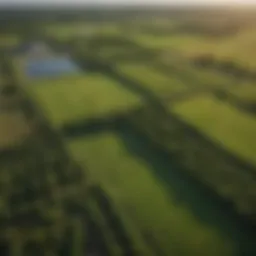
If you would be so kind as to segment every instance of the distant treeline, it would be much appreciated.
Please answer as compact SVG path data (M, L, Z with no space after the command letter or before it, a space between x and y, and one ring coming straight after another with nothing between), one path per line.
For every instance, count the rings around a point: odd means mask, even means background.
M248 67L244 67L240 65L236 62L232 60L228 60L222 59L224 60L216 59L213 55L209 54L205 54L197 57L195 57L190 61L193 63L198 67L205 68L213 69L224 73L229 74L235 77L243 79L250 79L255 80L256 78L256 71L254 70L249 69Z
M185 168L185 170L209 187L226 200L232 202L239 213L245 216L256 225L256 206L255 189L256 185L255 168L233 156L228 152L216 145L194 129L181 122L178 118L169 113L159 112L159 110L149 106L143 108L130 116L130 122L138 129L160 147L170 154L177 163Z

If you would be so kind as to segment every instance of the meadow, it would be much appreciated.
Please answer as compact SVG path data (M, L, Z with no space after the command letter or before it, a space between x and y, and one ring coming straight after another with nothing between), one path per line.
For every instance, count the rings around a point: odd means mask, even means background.
M251 104L255 104L256 100L256 88L255 84L246 82L247 83L243 83L242 86L239 87L234 89L235 88L228 90L228 92L229 94L234 97L240 101L244 102L245 103Z
M133 39L141 45L155 49L162 49L176 51L185 57L194 57L200 55L209 54L215 57L220 60L223 59L231 59L239 63L243 66L254 69L254 71L256 67L256 63L254 57L254 46L256 42L256 34L254 28L246 28L242 30L242 31L235 35L222 38L217 38L207 37L200 35L179 34L169 35L168 34L157 37L153 35L148 33L142 34L134 34Z
M36 81L27 88L34 100L38 103L53 125L59 127L65 124L96 118L109 117L123 113L138 107L142 103L142 99L138 96L132 94L115 81L100 74L86 74L76 76L64 77L53 79L44 79Z
M33 13L35 22L22 23L4 23L0 28L0 84L14 86L22 100L15 103L20 112L6 111L6 106L0 102L0 145L3 158L0 162L5 192L0 191L0 205L6 211L0 212L0 226L5 222L7 232L0 230L0 255L2 251L3 238L10 237L14 255L22 255L21 241L28 241L36 234L31 255L35 255L35 249L45 246L47 255L53 243L52 254L59 255L59 247L68 248L68 255L151 256L171 255L178 256L200 255L215 256L254 255L256 251L251 228L255 223L255 213L256 127L255 107L256 99L255 80L256 58L254 49L256 36L254 27L256 16L251 16L251 24L246 21L247 15L241 17L231 12L221 13L165 11L114 11L107 14L105 9L101 14L81 13L64 19L57 15L37 21L37 17ZM43 59L56 56L68 56L79 68L79 72L73 74L66 72L58 76L29 77L26 69L30 60ZM20 209L27 209L28 215L24 214L25 218L37 217L39 229L32 229L22 237L18 231L21 224L19 207L20 203L24 204ZM18 46L26 46L35 41L43 42L50 49L48 53L36 54L27 47L22 53ZM113 215L107 216L105 203L99 202L93 191L99 187L112 206ZM6 150L10 144L19 149L16 153ZM135 137L129 135L130 126L134 129ZM122 229L115 223L118 218L121 222ZM49 229L42 224L47 222L51 224ZM98 249L103 243L107 250ZM71 133L79 127L83 131ZM11 216L13 223L5 221ZM151 143L144 143L144 139Z
M242 112L230 105L222 102L211 96L204 96L202 97L196 97L190 100L181 103L177 103L175 106L170 108L170 111L174 113L185 122L199 130L203 134L207 136L222 147L224 148L238 157L247 161L256 167L256 161L254 152L256 152L255 142L256 119L250 115Z
M185 91L187 88L177 77L173 76L174 77L169 77L157 71L154 67L150 67L149 65L138 65L130 63L131 64L121 64L116 66L117 70L123 75L130 79L134 80L137 84L138 83L144 88L150 91L154 94L158 96L163 97L167 95L172 93Z
M138 232L144 233L148 233L163 252L169 255L173 254L178 255L200 254L215 255L232 255L232 248L224 238L213 229L205 226L197 220L185 206L175 203L175 198L169 197L166 190L162 187L151 173L149 165L141 159L131 155L127 150L118 136L112 133L101 133L103 134L68 141L69 146L74 159L92 171L89 174L91 183L100 184L105 191L109 194L121 215L125 214L131 223L138 228ZM142 251L142 256L146 253Z

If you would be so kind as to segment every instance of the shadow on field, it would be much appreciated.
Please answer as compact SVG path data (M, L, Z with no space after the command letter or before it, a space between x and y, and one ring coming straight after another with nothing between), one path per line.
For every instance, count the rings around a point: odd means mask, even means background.
M252 238L254 233L252 227L236 213L231 204L220 197L210 189L196 179L189 175L187 171L179 167L179 160L169 154L159 146L158 146L135 128L122 116L109 119L97 119L90 122L81 122L77 124L64 127L63 132L65 136L70 138L82 136L88 136L106 131L110 131L117 132L130 154L134 155L135 158L139 158L143 161L148 164L154 176L161 181L169 191L172 198L177 205L182 205L192 211L195 217L205 224L216 228L234 241L237 247L237 255L253 255L253 248L254 242ZM102 195L102 191L97 189L93 192L98 196L98 202L104 213L109 207L107 198ZM112 223L116 217L109 216L108 223ZM117 233L121 232L119 229L113 226ZM113 225L120 225L118 224L110 224ZM145 239L150 241L150 238Z

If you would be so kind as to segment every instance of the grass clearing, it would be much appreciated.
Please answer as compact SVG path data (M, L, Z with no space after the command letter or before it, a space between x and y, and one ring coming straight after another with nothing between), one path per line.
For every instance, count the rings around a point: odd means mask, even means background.
M231 95L240 100L246 103L255 103L256 105L256 86L255 84L251 84L247 83L242 85L241 85L238 87L231 89L228 91Z
M128 64L121 64L116 66L117 70L128 78L133 80L138 83L144 88L149 90L155 94L159 96L165 96L169 94L182 91L188 88L177 78L175 77L169 77L159 72L155 69L152 67L144 65Z
M238 157L256 166L256 160L255 156L256 148L256 138L255 134L256 128L256 119L250 115L242 112L230 105L222 102L216 99L212 96L197 97L181 103L177 103L170 111L176 114L180 118L190 125L194 127L207 136L220 144L224 148Z
M55 126L60 126L64 124L86 119L103 117L121 113L132 108L136 107L142 103L142 100L139 96L135 95L127 90L121 85L107 77L100 75L91 75L83 76L78 76L63 77L56 79L44 79L33 82L28 89L32 96L39 104L50 120Z
M151 166L141 159L135 157L130 154L125 147L121 139L113 133L103 133L96 136L87 137L69 141L70 150L75 159L90 170L89 177L93 183L100 184L107 193L111 196L114 205L118 211L119 216L126 215L130 223L137 227L138 232L147 233L152 239L163 251L164 255L206 255L210 256L223 255L232 255L232 249L231 245L228 241L215 231L205 226L194 217L186 206L176 204L174 199L170 198L168 193L155 178L150 171ZM142 255L149 255L145 251Z
M255 50L256 38L256 34L255 29L244 29L237 34L228 37L214 38L202 36L184 35L179 34L175 35L169 35L158 37L151 35L147 34L141 35L133 34L133 40L141 45L154 49L176 50L186 56L191 57L203 54L212 54L215 58L220 59L231 59L239 62L242 66L249 67L255 70L256 66L256 54Z

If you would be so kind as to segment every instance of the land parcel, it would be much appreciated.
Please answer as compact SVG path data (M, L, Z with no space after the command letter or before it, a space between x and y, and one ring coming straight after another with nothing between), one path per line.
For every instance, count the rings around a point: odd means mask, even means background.
M255 166L256 166L256 160L255 156L256 148L256 138L255 134L256 128L256 119L252 116L243 112L228 104L218 100L212 96L203 96L201 97L196 97L190 100L177 104L172 108L170 108L177 116L188 124L192 126L216 143L221 147L239 158L244 160Z
M118 216L121 216L126 224L126 229L130 231L131 239L134 243L134 247L139 251L138 255L161 255L178 255L213 255L232 255L232 245L220 234L215 230L206 226L195 218L190 210L185 205L175 203L175 195L169 194L152 173L151 168L154 168L138 156L131 154L126 147L121 137L114 133L107 132L99 135L82 137L68 141L71 152L76 160L82 165L86 166L89 171L88 175L90 182L98 184L104 189L111 198L116 209ZM154 254L149 253L143 243L139 238L141 234L149 239L145 239L148 247Z
M55 126L59 127L66 124L83 120L106 117L110 117L117 114L121 114L140 105L142 101L140 97L123 88L121 84L102 75L85 75L75 75L65 76L53 79L42 79L33 81L30 86L27 87L29 92L37 103L41 106L46 115Z
M145 65L141 64L138 65L134 64L121 64L116 66L117 71L127 78L140 85L144 89L149 91L155 95L160 97L164 97L173 93L185 91L187 88L176 76L170 77L160 72L153 67L149 65Z

